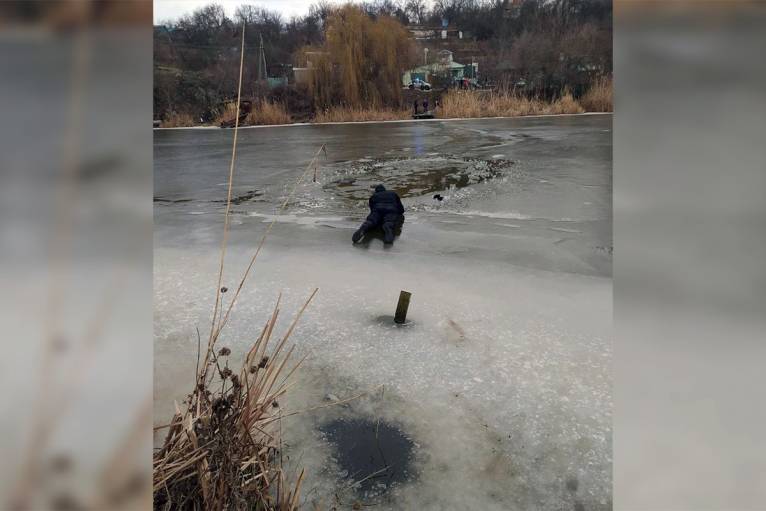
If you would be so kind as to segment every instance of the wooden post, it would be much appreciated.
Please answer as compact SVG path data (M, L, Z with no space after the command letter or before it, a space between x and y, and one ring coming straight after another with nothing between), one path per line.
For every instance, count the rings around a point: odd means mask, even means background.
M401 290L396 311L394 320L396 324L401 324L405 323L407 313L411 297L411 293L406 291Z

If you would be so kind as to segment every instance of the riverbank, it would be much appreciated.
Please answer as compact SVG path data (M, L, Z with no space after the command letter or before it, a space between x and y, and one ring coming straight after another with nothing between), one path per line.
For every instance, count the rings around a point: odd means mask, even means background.
M445 120L452 119L500 118L525 117L547 115L566 115L588 113L607 113L612 111L612 80L602 79L595 82L588 92L577 99L567 92L552 100L530 98L511 92L462 91L451 90L440 96L439 105L434 111L436 119ZM377 108L368 108L337 106L319 111L307 122L297 122L281 103L264 102L255 106L241 127L366 122L404 121L412 120L413 109ZM160 128L218 127L223 120L234 118L235 105L230 105L229 111L225 112L211 124L195 124L192 117L188 115L177 115L161 122ZM433 108L436 98L428 98Z
M470 121L478 118L463 117L445 118L437 117L430 119L414 119L410 117L403 119L378 120L340 121L318 122L299 122L286 124L254 125L240 126L240 129L269 128L308 126L351 125L360 124L389 124L431 122ZM584 112L573 114L548 114L517 116L505 116L483 117L483 120L515 119L520 118L530 119L539 118L576 117L598 116L605 115L612 115L612 112ZM154 130L217 130L222 128L215 125L197 125L195 126L161 127L154 128Z

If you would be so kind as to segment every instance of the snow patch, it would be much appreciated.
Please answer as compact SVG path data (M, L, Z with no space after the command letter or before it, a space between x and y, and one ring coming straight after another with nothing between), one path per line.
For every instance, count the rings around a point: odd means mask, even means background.
M470 216L477 216L491 218L506 219L525 220L532 219L532 217L528 215L515 211L507 212L495 212L473 211L466 211L464 212L458 212L455 214Z

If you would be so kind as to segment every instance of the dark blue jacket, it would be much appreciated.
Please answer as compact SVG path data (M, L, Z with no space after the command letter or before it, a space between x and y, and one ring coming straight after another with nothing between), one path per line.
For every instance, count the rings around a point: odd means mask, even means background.
M391 213L404 214L404 208L397 192L385 190L382 186L377 186L374 194L370 197L369 202L370 212L377 211L384 213Z

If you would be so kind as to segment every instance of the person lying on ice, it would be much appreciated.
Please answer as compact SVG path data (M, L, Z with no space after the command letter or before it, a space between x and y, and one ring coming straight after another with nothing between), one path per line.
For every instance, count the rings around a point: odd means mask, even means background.
M388 191L382 184L375 187L375 191L369 200L370 213L357 231L352 235L352 241L355 243L359 242L368 231L377 227L381 227L384 234L384 243L389 244L394 242L395 228L403 223L404 217L404 208L400 199L397 193L393 191Z

